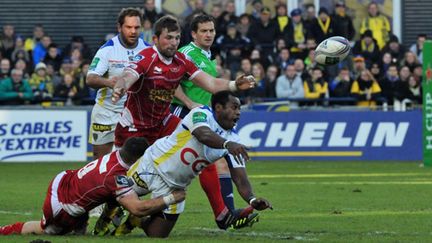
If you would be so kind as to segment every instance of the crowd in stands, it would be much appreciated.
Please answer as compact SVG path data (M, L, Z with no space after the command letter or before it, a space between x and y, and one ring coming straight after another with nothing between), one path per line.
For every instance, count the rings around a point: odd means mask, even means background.
M212 50L212 56L216 59L219 76L232 79L241 74L252 74L258 82L255 89L239 94L245 103L276 99L289 99L293 106L338 104L374 107L382 103L393 106L395 110L405 110L406 106L421 104L422 57L423 44L428 37L424 34L419 34L416 42L406 49L392 33L388 18L380 13L378 4L371 1L366 10L368 16L361 20L360 29L354 29L352 17L348 15L347 7L343 1L339 1L335 4L333 13L323 7L319 8L317 16L315 6L311 4L300 8L288 10L285 2L272 6L264 6L261 0L253 0L253 11L236 17L234 1L228 1L225 6L213 5L210 11L206 12L202 1L196 1L192 12L187 16L182 16L182 37L180 47L191 41L189 22L196 15L206 13L215 17L217 35ZM94 98L95 91L86 86L85 79L93 52L86 45L82 37L73 36L69 45L60 49L40 25L34 27L33 36L25 38L14 32L14 25L5 24L0 39L0 104L34 104L49 100L64 99L73 104L85 104ZM320 66L314 62L314 50L321 41L332 36L345 36L352 44L352 52L348 58L334 66ZM153 34L152 26L157 19L165 13L157 13L153 1L147 0L144 6L143 39L149 43ZM271 7L276 11L273 17Z

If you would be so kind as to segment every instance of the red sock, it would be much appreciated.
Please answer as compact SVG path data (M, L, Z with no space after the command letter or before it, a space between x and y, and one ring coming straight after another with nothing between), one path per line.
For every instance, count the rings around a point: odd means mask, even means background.
M216 166L213 164L204 169L201 173L199 177L200 183L207 196L213 210L213 212L215 216L215 218L226 208L221 194L221 189L219 179L217 173Z
M18 222L13 224L0 227L0 235L6 235L17 234L21 234L23 228L24 222Z

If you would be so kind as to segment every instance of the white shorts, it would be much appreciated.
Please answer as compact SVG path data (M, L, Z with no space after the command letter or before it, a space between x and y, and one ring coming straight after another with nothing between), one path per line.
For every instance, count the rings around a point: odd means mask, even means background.
M92 110L91 116L91 120L89 134L89 143L95 145L101 145L109 143L114 142L114 134L115 128L120 118L121 113L106 109L98 104L95 104Z
M134 183L133 188L138 195L141 196L145 195L151 192L152 193L151 198L154 198L167 195L173 191L173 188L168 185L162 178L154 167L152 162L142 157L135 164L131 166L128 172L128 176L132 178ZM167 208L163 210L164 213L169 214L179 214L183 212L185 207L185 201L175 204L171 205Z

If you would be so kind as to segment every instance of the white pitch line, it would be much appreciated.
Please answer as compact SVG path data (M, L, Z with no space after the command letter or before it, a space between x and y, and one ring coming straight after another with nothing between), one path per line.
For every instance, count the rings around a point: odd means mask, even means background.
M428 173L348 173L346 174L274 174L254 175L250 175L247 177L252 178L320 178L341 177L385 177L406 176L431 176L432 174Z
M30 212L20 212L10 211L6 211L0 210L0 214L7 214L18 215L22 215L29 216L33 214Z

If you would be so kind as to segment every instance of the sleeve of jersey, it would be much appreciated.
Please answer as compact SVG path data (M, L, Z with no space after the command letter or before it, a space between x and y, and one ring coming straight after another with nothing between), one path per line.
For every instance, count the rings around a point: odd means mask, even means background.
M110 47L104 47L100 49L99 49L93 59L89 67L89 69L88 73L91 74L95 74L97 75L102 76L108 71L109 67L109 61L108 63L110 51L113 49Z
M227 153L224 157L226 160L229 168L245 168L246 166L246 162L242 157L241 160L242 160L241 163L236 161L234 157L234 156L228 153L228 150ZM238 135L236 134L232 134L234 135L229 138L228 139L234 142L240 142L240 139Z
M128 193L132 190L132 184L129 178L125 175L115 175L111 176L110 181L108 181L107 186L110 191L112 191L117 200Z
M189 78L187 79L191 80L201 71L194 63L187 58L185 56L185 61L186 73Z
M200 108L202 107L199 107L192 109L189 113L183 120L184 125L186 126L188 130L192 133L196 128L204 126L210 127L210 120L212 116L212 114L208 111L205 109Z
M148 62L150 62L149 58L146 58L144 54L142 52L134 56L133 61L133 62L129 64L129 66L125 68L125 71L128 71L132 73L137 77L139 77L148 70L150 63Z

